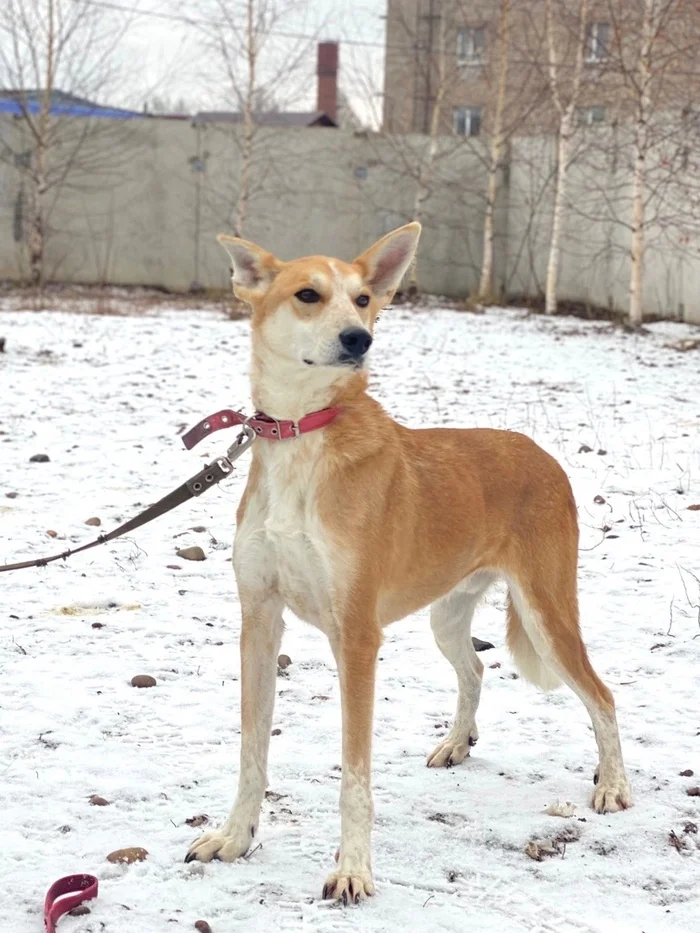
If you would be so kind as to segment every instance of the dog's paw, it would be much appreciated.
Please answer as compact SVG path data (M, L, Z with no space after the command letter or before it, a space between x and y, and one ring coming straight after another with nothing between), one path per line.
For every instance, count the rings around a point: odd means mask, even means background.
M323 899L341 901L344 905L355 904L374 895L375 891L371 871L359 869L347 871L337 870L328 877L324 886L322 895Z
M228 862L232 862L241 857L249 850L253 840L253 828L249 827L247 831L230 833L216 832L206 834L197 839L190 847L185 858L185 862L199 861L208 862L214 859Z
M593 795L592 804L594 810L599 813L612 813L627 809L633 805L630 785L625 775L608 780L597 780Z
M445 767L449 768L464 761L470 754L470 750L476 743L478 739L478 732L475 725L467 735L456 736L451 733L438 745L427 759L426 763L428 767L435 768Z
M625 810L632 805L632 790L625 774L600 781L600 767L596 767L593 779L594 786L592 806L596 813L616 813L620 810Z

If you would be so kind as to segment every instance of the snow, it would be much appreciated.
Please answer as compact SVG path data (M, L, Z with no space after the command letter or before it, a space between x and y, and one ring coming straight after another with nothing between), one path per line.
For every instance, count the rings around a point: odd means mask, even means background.
M236 505L245 481L247 456L227 484L126 538L44 569L2 574L4 624L0 641L0 801L3 817L1 925L14 933L39 931L44 891L59 876L82 871L99 875L100 895L89 916L62 918L60 933L192 931L195 920L208 920L213 933L240 931L524 931L658 933L700 930L700 836L682 832L688 822L700 823L700 799L685 792L700 781L700 512L686 508L700 501L700 371L698 351L680 353L666 345L693 332L679 324L656 324L645 337L625 334L604 324L536 317L501 309L478 315L429 308L388 310L378 324L372 391L403 423L498 427L524 431L559 458L572 480L581 518L580 590L584 632L595 666L614 691L635 806L625 813L598 817L588 806L596 757L590 722L580 702L567 690L544 696L519 678L503 644L502 591L494 590L476 616L474 633L497 644L487 653L478 745L465 764L445 772L424 768L425 757L446 731L456 700L454 676L432 641L425 611L389 629L381 654L374 750L376 898L350 910L318 900L339 839L340 717L337 681L329 649L320 633L290 617L283 648L294 663L279 679L269 782L257 851L237 864L183 864L186 848L199 832L184 821L203 812L220 824L232 804L238 766L237 598L229 561ZM184 481L234 438L222 433L187 453L177 433L219 407L247 407L248 324L208 311L165 310L138 316L97 316L56 310L0 312L8 352L0 357L0 561L50 554L96 536L85 520L97 515L106 531ZM564 832L569 841L540 863L525 855L526 845ZM109 864L105 855L124 846L144 846L149 860L129 866ZM175 557L177 547L201 544L209 559L196 564ZM570 802L577 808L570 819L547 815L545 808ZM156 676L154 689L131 688L133 674ZM92 793L111 801L105 808L88 805ZM35 453L49 453L50 463L28 463ZM684 841L680 852L668 842L672 830Z

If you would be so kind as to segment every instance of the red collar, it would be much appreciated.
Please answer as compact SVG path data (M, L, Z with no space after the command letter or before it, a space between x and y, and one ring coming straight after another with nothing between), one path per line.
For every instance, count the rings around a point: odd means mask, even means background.
M323 427L331 423L342 410L338 408L329 408L307 414L297 422L290 420L277 420L259 412L247 419L244 414L228 409L219 411L200 422L182 436L183 442L188 451L212 432L246 423L253 429L258 437L274 440L290 439Z

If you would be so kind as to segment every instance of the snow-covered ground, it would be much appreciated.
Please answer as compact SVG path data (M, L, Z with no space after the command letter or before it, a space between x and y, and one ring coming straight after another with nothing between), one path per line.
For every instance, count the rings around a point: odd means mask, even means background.
M700 512L687 508L700 502L700 355L664 346L691 330L675 324L653 325L649 336L627 336L606 326L495 310L482 316L430 309L387 311L378 325L372 392L405 424L508 427L529 434L560 459L574 484L582 527L580 578L583 626L594 664L614 691L636 806L625 813L598 817L588 808L596 752L589 720L579 701L566 690L544 696L518 678L503 644L502 594L495 590L476 617L474 633L497 644L487 654L478 746L465 764L448 771L427 770L424 758L447 729L456 699L452 672L432 642L425 611L390 629L381 654L374 751L376 899L348 910L318 900L339 839L339 694L330 651L319 633L290 617L283 649L294 663L279 680L267 798L256 852L240 863L183 864L187 845L199 834L185 820L206 812L214 824L226 817L237 782L239 728L237 659L238 605L229 559L235 507L245 481L247 458L231 482L125 539L47 568L0 575L3 617L0 635L0 802L2 817L0 928L15 933L39 932L44 891L57 877L82 870L99 875L102 891L89 916L63 918L60 933L165 933L208 920L213 933L245 931L556 931L700 931L700 833L700 798L686 794L700 779ZM51 553L95 536L85 520L96 515L106 531L179 484L233 439L222 433L188 454L177 433L219 407L247 405L247 325L209 312L162 311L141 317L6 311L0 319L8 350L0 359L0 561ZM524 853L528 842L565 831L569 840L557 856L536 863ZM104 857L124 845L146 847L149 860L130 866L111 865ZM209 558L197 564L175 557L176 548L200 544ZM556 801L575 803L576 815L567 820L543 812ZM154 689L134 689L129 680L142 672L158 679ZM93 793L108 799L110 806L90 806ZM50 463L29 463L36 453L49 454Z

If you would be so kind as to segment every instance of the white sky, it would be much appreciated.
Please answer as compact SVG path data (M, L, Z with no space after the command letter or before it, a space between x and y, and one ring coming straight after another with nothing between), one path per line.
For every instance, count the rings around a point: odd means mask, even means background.
M225 76L215 74L199 43L198 31L195 27L142 15L135 22L128 41L128 57L131 63L132 86L124 86L126 100L112 102L141 106L144 98L161 97L174 104L181 99L192 109L222 106L235 110L228 96ZM361 116L367 120L382 109L380 93L382 82L385 0L366 0L358 4L340 0L308 0L304 15L288 17L279 27L279 31L318 34L320 39L340 40L340 85ZM307 76L303 83L306 93L292 104L288 109L313 109L315 105L316 82L315 73L315 47L306 52L308 59ZM114 0L147 11L172 13L178 5L171 0ZM203 5L192 0L184 0L181 10L192 17L202 16ZM299 41L281 37L275 39L280 54ZM348 40L369 45L346 44Z

